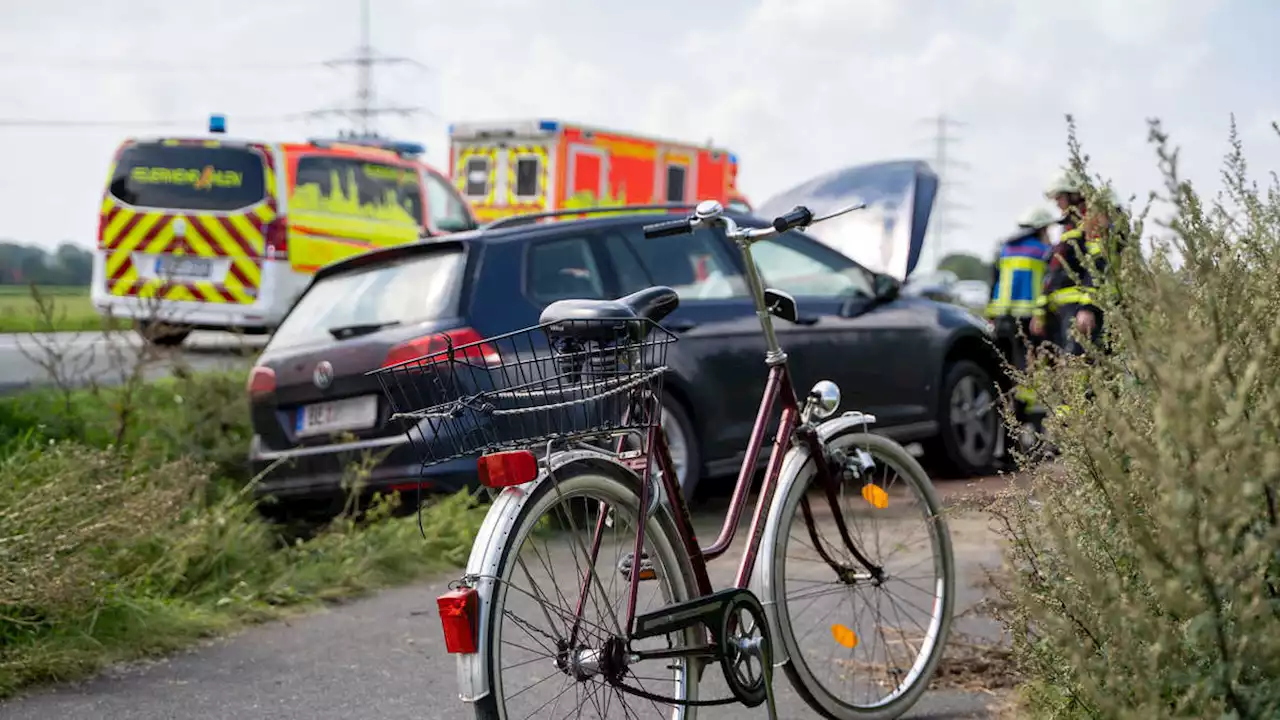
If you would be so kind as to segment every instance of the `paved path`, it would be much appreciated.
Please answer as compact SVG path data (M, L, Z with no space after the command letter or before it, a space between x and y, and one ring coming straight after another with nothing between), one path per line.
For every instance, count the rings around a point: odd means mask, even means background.
M238 336L228 333L194 332L181 347L172 349L144 348L140 336L130 331L112 333L90 332L82 333L0 334L0 395L51 383L51 376L46 370L51 359L58 358L66 381L78 385L93 381L104 383L118 382L121 368L135 366L144 353L148 377L158 377L168 374L174 365L181 363L197 370L212 370L246 368L265 343L265 336Z
M155 663L117 668L85 683L44 690L0 705L0 720L97 720L101 718L206 720L227 719L316 720L470 718L469 708L457 701L454 662L444 651L433 599L445 589L445 577L289 621L248 629L243 633ZM957 615L982 598L974 583L982 576L982 568L998 561L998 549L984 515L970 514L951 520L960 580ZM954 718L987 717L989 695L937 690L929 692L908 717L916 718ZM809 718L816 717L779 676L779 718ZM699 718L767 718L763 707L750 710L736 707L705 709ZM713 580L723 582L736 570L736 552L712 564ZM709 537L717 527L719 514L703 510L698 517L699 533ZM990 634L991 627L964 617L957 622L958 629L971 634ZM965 485L947 483L954 490L964 491Z

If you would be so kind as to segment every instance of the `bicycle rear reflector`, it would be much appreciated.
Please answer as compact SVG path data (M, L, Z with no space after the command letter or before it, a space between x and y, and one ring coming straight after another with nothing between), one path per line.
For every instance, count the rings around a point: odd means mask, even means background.
M478 594L474 588L460 587L438 597L437 601L447 652L451 654L470 654L477 652L477 622Z
M530 450L515 450L488 454L481 457L478 461L479 482L486 487L496 489L521 485L534 480L538 474L538 466L536 458Z

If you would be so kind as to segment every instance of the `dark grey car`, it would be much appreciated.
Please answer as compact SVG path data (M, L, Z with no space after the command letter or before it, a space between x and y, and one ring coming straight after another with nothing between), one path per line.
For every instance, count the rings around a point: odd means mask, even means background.
M321 269L268 344L255 367L253 463L260 470L280 461L258 491L284 498L336 497L344 465L366 450L387 454L370 479L373 489L453 489L473 481L474 461L462 460L431 467L424 476L401 427L388 421L389 408L369 370L440 347L439 333L449 333L455 342L496 335L535 324L545 305L564 298L614 298L658 283L674 288L681 304L662 324L680 336L668 357L664 418L684 489L690 494L702 478L737 470L765 381L764 346L742 279L741 257L720 233L704 229L687 236L645 240L641 228L656 219L650 212L554 222L515 220L438 240L373 252ZM999 365L989 346L986 324L958 307L900 294L901 282L888 274L874 272L804 233L794 231L752 247L765 284L794 295L801 311L797 324L778 322L779 339L790 355L796 384L804 389L821 378L833 379L843 389L844 407L876 414L879 431L904 441L921 441L963 474L983 472L992 463L997 426L992 401ZM739 223L758 224L764 221L738 215Z

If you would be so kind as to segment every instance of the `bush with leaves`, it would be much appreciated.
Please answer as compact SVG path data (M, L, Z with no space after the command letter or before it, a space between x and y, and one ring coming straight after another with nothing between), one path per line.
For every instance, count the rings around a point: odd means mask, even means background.
M1133 241L1117 251L1117 233L1139 238L1156 213L1152 202L1133 217L1109 205L1094 178L1085 197L1115 223L1104 245L1116 253L1101 300L1107 327L1109 353L1093 347L1081 358L1038 359L1024 377L1053 411L1045 430L1061 452L1058 464L1034 469L1029 491L1011 491L995 509L1010 540L1002 619L1012 634L1021 671L1027 675L1021 715L1052 718L1280 718L1280 537L1276 499L1280 478L1280 181L1262 190L1249 179L1243 148L1233 127L1223 176L1226 190L1207 203L1179 173L1177 153L1156 121L1150 135L1166 181L1165 193L1152 195L1173 208L1147 254ZM1071 130L1072 162L1088 176L1088 158L1081 153Z

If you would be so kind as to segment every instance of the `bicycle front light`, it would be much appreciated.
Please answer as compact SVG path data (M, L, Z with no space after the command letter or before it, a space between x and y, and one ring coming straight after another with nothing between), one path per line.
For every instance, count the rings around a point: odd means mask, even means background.
M823 380L815 384L810 391L806 404L812 417L818 419L826 419L835 413L839 406L841 398L839 388L833 381Z

